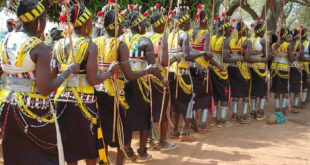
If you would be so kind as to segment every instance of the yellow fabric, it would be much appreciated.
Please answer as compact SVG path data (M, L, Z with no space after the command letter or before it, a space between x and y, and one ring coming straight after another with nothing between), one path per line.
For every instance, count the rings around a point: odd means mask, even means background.
M150 38L152 42L152 43L154 46L157 45L157 44L159 40L162 36L162 34L157 33L153 33L153 34ZM146 34L145 36L147 36Z
M268 70L264 69L263 73L262 70L261 72L259 68L266 68L266 64L261 62L256 63L252 64L252 67L255 72L261 77L266 77L267 75L267 71Z
M275 62L273 62L271 66L271 68L273 71L272 77L275 77L273 76L277 75L282 78L284 79L288 79L289 76L287 72L287 74L280 73L280 71L284 71L288 72L289 70L289 66L288 64L284 64Z
M304 67L304 71L305 70L307 74L310 74L310 69L309 68L310 62L303 62ZM303 46L305 47L308 46L308 41L307 40L303 42Z
M100 37L96 39L95 42L99 48L99 45L105 45L103 50L100 50L100 53L98 57L98 61L108 63L112 63L118 60L117 54L116 53L115 38L111 38L106 40L105 42L104 37ZM111 96L113 96L114 98L116 91L115 86L116 84L117 89L122 91L121 92L121 93L125 93L123 92L125 84L124 80L117 79L116 82L116 83L111 80L113 79L107 79L103 82L104 86L105 92ZM121 95L120 93L118 94L119 98L118 98L121 105L124 109L128 109L129 107L124 95ZM117 41L117 45L119 45L119 41Z
M218 38L217 35L213 35L211 38L210 43L210 48L211 50L215 50L216 44Z
M136 34L132 36L130 35L132 34L127 33L124 38L124 42L127 44L129 51L132 51L134 49L134 45L144 36L140 34Z
M202 56L195 59L196 64L197 63L203 68L207 69L209 65L209 61L208 61Z
M70 51L68 58L66 58L65 49L65 42L63 41L64 39L59 40L55 46L54 50L55 50L56 57L59 63L61 64L65 64L69 65L73 63L76 63L81 64L85 57L89 43L89 39L88 39L84 37L80 37L74 41L73 42L73 51Z
M169 34L168 39L168 48L171 49L175 49L179 48L180 49L181 47L177 45L178 43L177 39L180 37L178 36L184 32L185 31L179 30L177 33L173 34L173 32ZM176 71L177 73L178 68L187 69L189 68L189 66L183 58L181 61L177 63L173 63L171 66L176 74Z
M245 40L246 42L247 37L242 37L238 39L236 38L231 39L230 43L230 47L234 53L239 53L239 51L244 51L243 47L242 46L244 42ZM242 74L243 78L247 80L251 79L251 77L250 72L248 68L248 64L247 63L242 61L238 61L237 64L238 67L241 74Z
M189 32L190 39L190 43L193 44L201 44L201 42L207 31L204 29L200 29L198 33L194 39L193 37L193 33L194 29L191 29Z
M0 89L0 108L2 106L3 102L7 100L9 95L11 91L6 89Z
M97 45L98 50L98 54L97 61L99 62L103 61L103 58L105 50L105 45L106 47L105 41L105 37L103 36L101 36L96 38L92 41Z
M275 54L275 57L277 57L279 53L288 53L288 50L289 42L284 42L276 49L278 50L274 50ZM275 49L275 47L276 43L275 42L272 46L273 49Z
M211 49L215 51L218 51L219 52L223 50L224 40L225 38L222 36L218 38L216 35L213 35L211 39ZM220 71L220 69L218 68L213 68L214 72L219 78L224 80L228 80L228 73L227 69L226 71ZM217 54L215 55L221 56L222 65L223 63L223 54Z
M21 66L23 61L24 61L24 59L32 49L42 42L41 40L36 37L30 37L21 47L18 53L17 60L15 65L17 66Z
M22 113L26 116L32 119L39 120L46 123L54 123L55 121L54 117L49 119L44 117L40 117L34 113L30 110L28 108L25 104L23 100L23 94L19 92L15 92L16 96L16 99L20 108L19 108ZM33 94L31 98L47 99L40 95L37 96L39 97L35 97ZM49 116L51 115L47 115L45 116ZM48 112L51 113L53 112Z

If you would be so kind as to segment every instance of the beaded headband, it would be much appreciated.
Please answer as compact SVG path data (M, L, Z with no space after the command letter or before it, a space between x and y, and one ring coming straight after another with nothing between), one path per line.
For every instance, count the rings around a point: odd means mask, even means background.
M91 12L85 7L85 9L81 15L75 20L75 25L73 26L78 27L79 27L83 25L83 24L87 22L91 16ZM78 12L80 8L80 7L78 4L78 9L79 7Z
M153 28L159 27L161 25L165 23L166 23L167 19L168 18L164 16L164 15L166 11L166 9L165 8L161 6L162 5L158 3L157 2L155 6L150 8L150 15L148 11L145 12L144 15L145 16L149 18L149 22L151 22L150 19L151 21L151 16L158 15L160 15L160 18L152 24L151 24Z
M167 19L165 16L163 17L158 20L152 25L154 29L155 28L158 27L163 24L166 23Z
M262 27L256 30L255 33L258 34L264 31L265 30L265 26L262 26Z
M123 15L126 22L126 26L127 28L131 28L136 26L147 19L142 13L141 15L141 12L142 6L130 4L128 5L128 9L123 10L121 13L121 15ZM132 19L132 14L134 13L138 14L138 17L133 20Z
M219 27L219 30L222 30L227 28L232 27L232 23L231 22L227 22L223 24Z
M119 8L119 5L115 3L114 2L113 0L109 0L109 3L102 8L102 10L100 10L97 14L98 18L99 16L98 23L99 24L103 25L101 26L103 27L104 18L106 14L110 11L114 10L115 8ZM123 24L125 21L123 17L122 13L120 13L117 18L117 24ZM115 27L115 23L114 21L112 22L108 25L104 28L106 29L113 30L117 27Z
M27 12L20 16L19 17L20 20L25 23L30 22L36 19L42 15L44 13L45 9L45 8L41 2L39 2L31 11Z

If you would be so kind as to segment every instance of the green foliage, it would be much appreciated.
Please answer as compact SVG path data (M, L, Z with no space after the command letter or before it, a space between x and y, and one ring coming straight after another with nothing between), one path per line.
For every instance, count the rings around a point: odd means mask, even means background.
M156 3L160 3L163 6L168 10L169 6L170 0L119 0L118 3L121 7L121 9L125 9L129 3L142 5L143 11L145 11L151 7L155 6ZM57 22L58 22L58 19L60 11L60 3L52 4L49 1L51 0L42 0L45 5L47 9L48 14L50 21ZM212 1L210 0L196 1L198 0L184 0L185 5L190 7L190 12L192 16L196 13L196 7L199 3L203 3L205 4L207 13L211 16L212 5ZM94 16L95 17L97 12L107 3L107 0L101 1L103 0L84 0L85 4L88 9L90 9ZM173 0L173 6L174 8L178 0Z

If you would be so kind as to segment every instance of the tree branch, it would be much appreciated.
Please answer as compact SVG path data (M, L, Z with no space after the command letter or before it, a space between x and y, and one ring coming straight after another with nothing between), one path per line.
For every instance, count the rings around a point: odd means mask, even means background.
M288 0L289 2L296 3L300 4L304 6L309 6L310 8L310 4L308 0Z
M233 14L235 11L239 6L240 5L238 0L234 0L231 4L227 11L226 10L226 15L229 16L233 15Z
M255 19L259 17L257 13L253 10L246 0L241 0L241 6L240 7L250 14L253 19Z

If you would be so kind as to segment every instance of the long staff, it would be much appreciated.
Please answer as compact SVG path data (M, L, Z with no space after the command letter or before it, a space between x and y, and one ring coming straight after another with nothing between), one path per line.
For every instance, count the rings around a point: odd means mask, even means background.
M169 90L165 87L164 86L164 91L161 107L160 118L159 123L161 123L162 119L163 113L165 102L166 96L167 98L166 94L167 96L167 90ZM159 57L162 59L163 53L162 49L163 47L163 41L165 38L167 28L168 24L168 20L165 24L164 35L163 33L162 40L162 44L160 45L160 49L161 53ZM170 59L168 54L168 64L165 77L164 78L165 81L169 80L168 79L169 73L170 63ZM169 8L168 13L168 17L171 10L173 1L174 0L170 0ZM157 62L157 64L159 60L160 61L159 59Z

